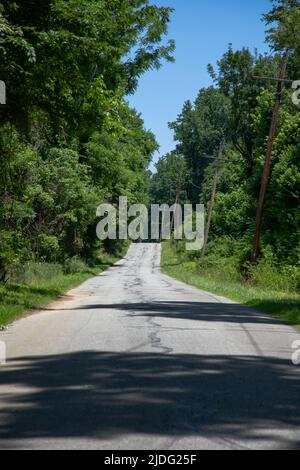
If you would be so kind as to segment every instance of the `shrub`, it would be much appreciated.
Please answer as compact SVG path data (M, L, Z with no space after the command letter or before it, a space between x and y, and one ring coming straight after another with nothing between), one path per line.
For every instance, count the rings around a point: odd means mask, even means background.
M40 259L44 259L51 262L56 262L57 259L59 259L61 252L58 239L56 236L52 236L45 234L40 234L38 238L39 254Z
M87 267L86 263L81 259L78 257L74 257L66 260L63 267L63 270L65 274L74 274L82 271L86 269Z

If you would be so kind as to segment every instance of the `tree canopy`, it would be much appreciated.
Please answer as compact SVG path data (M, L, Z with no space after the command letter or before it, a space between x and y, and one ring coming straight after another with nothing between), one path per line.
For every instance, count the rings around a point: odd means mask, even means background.
M97 244L95 233L97 206L104 201L115 203L120 195L127 195L130 201L146 202L148 197L149 165L157 146L154 135L145 129L143 121L135 110L130 109L125 97L136 90L139 79L147 70L160 67L165 60L173 61L174 42L166 37L172 9L154 5L147 0L14 0L0 0L0 76L7 88L7 105L0 108L0 200L0 277L4 278L18 265L28 260L62 261L71 256L90 256Z
M183 158L191 181L188 194L190 201L195 204L200 201L208 206L211 196L212 182L216 169L216 162L212 163L204 156L209 155L217 157L221 141L225 143L222 160L219 165L218 189L211 234L213 240L218 240L221 247L224 237L230 240L229 252L235 244L240 252L245 251L249 259L254 232L255 218L268 137L276 92L276 80L256 80L254 76L267 77L278 77L283 57L289 52L289 60L286 78L292 81L300 79L300 3L295 0L273 1L272 10L263 17L267 27L266 38L270 46L270 53L262 55L257 51L251 52L247 47L236 51L231 44L215 66L209 65L208 70L215 85L201 90L194 103L187 101L178 117L170 126L174 131L174 139L178 142L176 150ZM284 90L281 109L273 155L271 179L267 198L264 222L262 252L267 250L278 263L300 265L300 128L299 108L292 101L293 91L288 83ZM166 179L166 162L172 167L172 159L167 155L157 164L157 174L153 177L152 186L154 193L160 195L163 191L161 185L156 184ZM168 194L169 181L165 187L165 194ZM168 168L169 175L172 170Z

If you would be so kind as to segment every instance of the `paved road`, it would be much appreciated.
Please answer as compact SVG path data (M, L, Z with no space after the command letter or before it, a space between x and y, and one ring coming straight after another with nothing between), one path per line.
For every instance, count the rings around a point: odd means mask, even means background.
M292 344L300 335L294 330L263 314L172 280L159 272L160 245L133 245L126 258L105 273L87 282L44 310L17 322L0 336L7 344L9 360L6 366L0 368L0 448L53 449L197 449L300 448L300 368L291 364Z

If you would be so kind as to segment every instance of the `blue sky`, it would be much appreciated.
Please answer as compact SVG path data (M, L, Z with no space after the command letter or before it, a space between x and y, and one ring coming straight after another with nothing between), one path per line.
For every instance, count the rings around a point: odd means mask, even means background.
M173 14L169 30L169 37L176 40L175 64L166 64L158 71L149 71L140 80L139 87L135 95L129 98L129 102L142 116L145 122L145 127L153 131L160 145L160 152L155 156L155 160L175 147L172 131L168 130L168 122L174 121L181 110L184 102L189 99L194 100L200 88L211 85L211 81L207 71L207 64L216 62L226 50L229 43L236 49L246 46L253 50L257 47L260 52L264 52L268 50L264 40L265 25L261 21L262 14L270 9L270 0L152 0L153 4L172 7L176 10Z

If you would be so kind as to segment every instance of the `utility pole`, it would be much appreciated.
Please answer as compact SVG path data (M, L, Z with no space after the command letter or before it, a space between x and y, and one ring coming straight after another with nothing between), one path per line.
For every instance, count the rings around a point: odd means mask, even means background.
M179 179L176 184L176 190L175 205L175 209L173 213L172 211L171 226L171 233L173 230L175 235L175 224L177 213L177 207L180 203L180 199L182 191L182 183Z
M177 206L180 202L180 198L182 191L182 182L179 180L177 180L176 185L175 207L175 210L172 214L170 222L171 234L174 229L175 232L175 221ZM162 242L162 227L161 225L160 234L160 242ZM170 188L170 197L173 188L171 186Z
M256 264L258 259L259 253L261 236L263 221L266 198L266 196L269 184L273 148L276 135L277 125L278 121L283 90L285 82L289 83L291 82L285 79L287 66L290 54L286 53L281 68L279 78L267 77L252 77L259 80L267 80L265 79L275 80L277 83L276 99L274 107L268 140L266 158L263 173L257 213L255 234L251 259L252 264Z
M205 256L208 242L211 223L213 210L215 205L216 196L217 188L219 173L219 164L222 158L223 154L224 144L224 140L220 145L219 152L218 156L216 160L216 166L212 184L212 191L210 204L209 206L207 222L205 228L204 242L201 255L203 259Z

